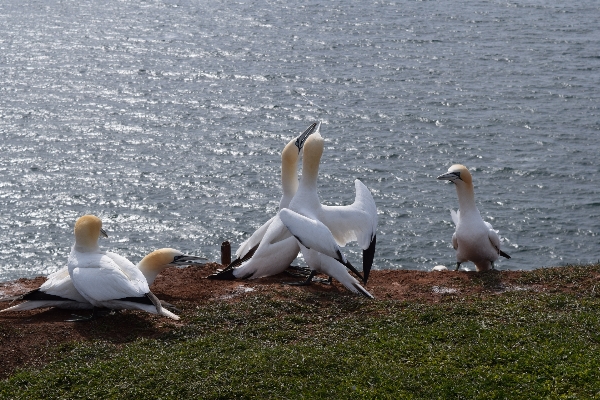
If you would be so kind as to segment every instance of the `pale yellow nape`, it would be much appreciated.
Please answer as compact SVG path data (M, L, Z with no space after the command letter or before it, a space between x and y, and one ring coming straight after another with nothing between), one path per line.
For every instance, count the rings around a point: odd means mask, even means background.
M150 270L163 270L165 267L174 262L175 256L183 254L177 250L170 248L161 248L163 249L156 250L145 256L140 262L139 266L141 271L143 269Z
M304 145L304 149L303 174L308 172L310 174L315 176L318 174L318 170L320 162L324 149L324 140L318 131L310 136L306 141Z

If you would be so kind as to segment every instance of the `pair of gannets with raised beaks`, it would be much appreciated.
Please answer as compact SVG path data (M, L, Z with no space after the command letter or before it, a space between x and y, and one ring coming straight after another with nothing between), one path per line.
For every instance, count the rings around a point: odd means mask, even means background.
M451 216L456 228L452 238L452 244L456 252L457 265L456 270L460 267L461 263L469 261L473 262L476 266L477 271L486 271L494 268L494 263L500 255L506 258L511 257L500 249L500 238L489 222L484 222L475 203L474 190L471 174L465 166L456 163L450 167L447 173L441 175L436 179L447 180L455 184L459 203L459 211L451 210Z
M236 259L223 270L208 277L212 279L254 279L278 274L286 270L298 255L300 248L296 240L285 227L279 218L278 213L252 234L249 239L243 242L235 253ZM304 145L308 137L320 128L318 123L313 123L301 134L287 143L281 154L281 171L282 195L279 206L279 210L287 207L295 194L299 185L297 175L298 161Z
M292 153L297 157L287 157L290 142L282 154L282 182L284 189L284 198L288 199L293 190L293 195L286 208L284 202L277 215L272 219L255 253L245 260L243 257L233 262L242 265L236 268L228 268L212 277L219 279L236 278L257 278L276 274L284 271L302 250L306 262L311 270L311 274L305 283L309 283L316 272L321 272L334 278L351 291L372 298L373 296L360 285L348 272L346 266L366 283L373 262L376 239L377 213L374 201L369 191L359 180L355 180L356 194L355 202L349 206L325 206L320 203L316 186L320 161L323 152L324 142L320 134L320 122L312 130L305 141L301 179L298 184L296 174L299 151ZM340 247L355 239L363 249L363 276L352 266L341 252Z
M318 131L306 139L301 178L298 189L288 208L280 211L280 219L298 241L306 262L312 272L306 283L309 283L315 273L323 273L339 281L350 291L372 298L371 294L359 284L357 280L348 273L347 267L366 283L372 266L376 242L377 216L376 205L370 192L360 180L355 180L356 194L354 204L347 206L327 206L321 204L317 191L317 180L321 157L324 149L324 141ZM339 246L344 246L351 241L356 241L363 250L363 277L348 261L341 251Z
M178 266L201 262L201 257L186 255L175 249L164 248L151 252L135 266L127 259L117 254L100 250L97 242L100 235L107 237L100 219L89 214L78 219L75 228L75 243L70 254L68 266L50 275L45 283L40 288L12 299L25 301L0 312L21 311L45 307L54 307L66 309L93 309L98 308L121 309L136 309L166 316L175 319L180 318L163 307L169 305L156 299L149 289L159 273L169 266Z

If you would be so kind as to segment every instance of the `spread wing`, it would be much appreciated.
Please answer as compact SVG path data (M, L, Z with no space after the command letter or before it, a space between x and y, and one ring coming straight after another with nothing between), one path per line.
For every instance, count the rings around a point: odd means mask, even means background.
M305 247L326 255L344 263L348 260L341 253L340 248L334 239L331 231L323 223L318 220L309 218L288 209L284 209L279 212L279 216L282 222L296 239Z
M351 241L357 241L359 245L363 250L367 250L371 245L376 233L378 221L376 205L369 190L360 180L356 179L355 184L356 194L354 204L347 206L322 206L322 212L319 218L327 227L331 232L338 245L344 246Z

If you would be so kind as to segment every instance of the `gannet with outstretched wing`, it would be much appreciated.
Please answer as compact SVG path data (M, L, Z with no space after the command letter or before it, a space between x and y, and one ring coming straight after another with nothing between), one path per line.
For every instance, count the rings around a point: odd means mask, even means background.
M375 203L369 191L359 180L355 180L356 195L355 202L349 206L325 206L321 204L317 191L317 182L319 166L325 143L318 131L306 140L303 159L302 176L298 189L287 210L280 211L280 219L298 241L306 261L312 272L307 284L316 272L322 272L336 279L351 291L372 297L348 272L346 267L350 269L366 283L372 265L376 241L377 215ZM363 278L341 252L340 247L356 239L363 250Z
M447 180L455 184L459 203L459 211L451 210L451 217L456 226L452 239L452 244L456 252L457 265L456 270L458 270L462 262L472 261L476 266L477 271L486 271L494 268L494 263L500 255L506 258L511 257L500 249L500 238L490 223L483 221L475 202L474 190L471 174L465 166L458 164L450 166L448 172L436 178L440 180Z

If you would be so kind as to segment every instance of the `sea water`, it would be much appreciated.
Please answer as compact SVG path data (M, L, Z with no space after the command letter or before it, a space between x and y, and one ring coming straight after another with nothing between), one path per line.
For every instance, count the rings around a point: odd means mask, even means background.
M589 0L568 3L539 0L495 1L386 1L352 2L337 0L291 2L271 0L23 1L9 0L0 5L0 281L48 274L65 265L73 240L73 226L78 217L89 212L101 217L110 236L100 244L136 262L155 248L170 247L219 261L221 243L228 239L234 248L277 211L280 195L280 152L287 142L319 119L326 144L317 187L323 204L344 205L354 202L354 180L358 178L371 190L378 208L379 224L375 268L429 270L436 264L453 265L455 260L450 241L454 229L449 211L458 207L454 186L434 179L456 162L471 169L480 214L500 231L503 249L513 258L497 262L498 269L519 270L600 260L600 164L598 160L600 132L600 2ZM362 254L355 242L343 249L354 264L360 266Z

